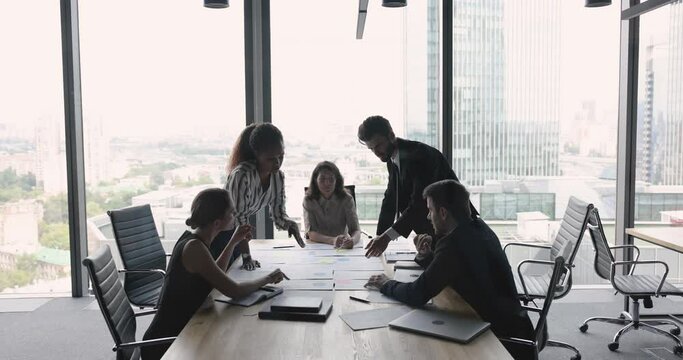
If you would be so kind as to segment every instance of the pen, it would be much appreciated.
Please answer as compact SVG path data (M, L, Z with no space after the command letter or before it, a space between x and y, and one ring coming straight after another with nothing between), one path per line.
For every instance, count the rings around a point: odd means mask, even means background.
M370 302L369 300L353 296L349 296L349 299L369 304Z
M293 248L296 246L292 245L284 245L280 246L273 246L273 249L280 249L289 248Z
M285 274L283 272L282 274L284 278L284 279L289 280L291 279Z

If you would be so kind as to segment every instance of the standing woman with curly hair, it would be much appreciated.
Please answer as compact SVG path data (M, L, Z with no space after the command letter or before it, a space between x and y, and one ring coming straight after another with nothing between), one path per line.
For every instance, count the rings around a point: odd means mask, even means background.
M296 222L290 219L286 213L285 200L284 174L280 169L284 159L284 142L280 129L269 123L249 125L242 131L233 149L227 166L228 176L226 187L234 199L236 212L235 216L236 226L248 224L248 218L267 206L270 206L272 219L279 229L288 231L290 237L294 236L300 247L305 247ZM242 255L243 269L252 270L261 265L251 257L248 242L241 242L233 254L232 262L237 256ZM216 257L220 254L232 235L233 229L220 234L212 244L211 249L212 254Z
M353 198L344 188L344 180L338 168L333 162L323 161L316 166L312 174L309 186L303 201L305 231L310 240L321 243L326 243L332 245L336 248L353 248L359 241L361 232L356 212L355 204Z

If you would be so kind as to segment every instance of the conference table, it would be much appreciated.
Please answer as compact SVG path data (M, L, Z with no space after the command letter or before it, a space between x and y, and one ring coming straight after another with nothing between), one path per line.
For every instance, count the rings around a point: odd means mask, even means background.
M677 226L673 227L646 227L628 228L625 230L626 234L653 244L675 251L679 253L683 253L683 227Z
M245 307L216 302L200 309L187 324L164 356L164 360L229 358L236 359L370 359L444 359L513 359L489 329L468 344L462 344L384 327L375 329L354 331L340 318L340 314L402 305L378 303L366 303L350 300L349 295L365 297L369 290L337 290L333 291L318 291L314 293L334 298L330 317L323 323L270 320L258 320L258 312L267 302ZM447 288L433 299L433 304L440 309L446 309L465 317L478 317L473 309L452 289ZM265 251L270 255L302 250L297 248L273 249L282 246L292 245L294 240L251 240L250 245L255 260ZM394 249L404 249L409 246L407 239L403 242L393 242L387 251ZM382 258L383 270L390 278L393 274L393 267ZM219 293L215 289L211 296L218 297ZM286 289L285 293L290 294L298 292ZM357 255L363 249L354 249Z
M683 227L677 226L669 226L667 227L645 227L627 228L625 231L626 234L638 239L648 242L679 253L683 253ZM680 318L683 314L677 314L641 313L641 318L650 318L669 317L679 322L683 322ZM624 306L626 311L628 311L629 302L626 300Z

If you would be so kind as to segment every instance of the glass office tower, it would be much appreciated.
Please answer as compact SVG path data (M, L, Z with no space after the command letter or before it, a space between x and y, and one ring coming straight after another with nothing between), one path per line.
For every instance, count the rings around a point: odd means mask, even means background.
M666 135L664 139L663 164L663 185L683 185L683 145L681 141L683 134L683 65L683 18L683 2L678 1L670 6L668 40L668 58L667 99L665 116L666 120Z
M455 0L453 7L453 168L464 183L470 186L481 186L488 180L514 179L525 176L559 176L558 157L559 152L560 26L561 21L559 2L538 0L519 2ZM439 114L438 92L440 71L437 65L439 60L438 3L430 0L428 8L428 60L429 64L428 83L428 134L418 133L407 126L408 137L432 144L437 143Z

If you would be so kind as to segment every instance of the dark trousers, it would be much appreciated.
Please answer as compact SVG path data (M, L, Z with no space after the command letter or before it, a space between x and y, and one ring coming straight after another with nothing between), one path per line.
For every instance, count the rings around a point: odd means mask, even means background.
M216 237L211 244L210 249L211 254L214 260L218 258L230 240L236 228L231 230L220 232ZM233 253L229 262L229 266L239 257L241 253L239 247L235 247Z

